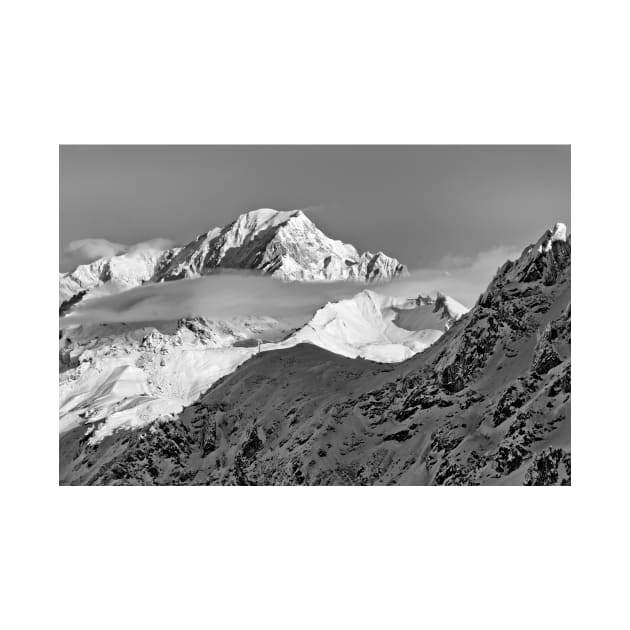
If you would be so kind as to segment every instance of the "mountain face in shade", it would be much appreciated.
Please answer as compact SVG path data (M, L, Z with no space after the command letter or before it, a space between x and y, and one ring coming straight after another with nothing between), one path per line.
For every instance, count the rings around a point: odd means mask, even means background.
M301 210L284 212L268 209L260 209L241 215L231 224L221 229L216 228L200 236L181 250L165 267L155 274L154 281L160 281L196 277L217 268L256 269L288 281L328 281L351 280L366 282L381 280L389 280L407 273L406 266L380 252L373 254L369 252L360 254L354 246L326 237Z
M403 363L390 365L343 357L308 343L255 355L215 384L175 418L136 430L114 432L98 442L91 441L83 426L68 431L60 437L60 482L90 484L379 484L570 485L571 312L570 301L570 238L559 223L513 262L503 264L472 310L458 318L432 346Z

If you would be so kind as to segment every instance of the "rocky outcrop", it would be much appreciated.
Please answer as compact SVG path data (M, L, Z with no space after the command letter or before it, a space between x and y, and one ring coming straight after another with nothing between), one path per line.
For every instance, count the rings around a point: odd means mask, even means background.
M525 485L570 485L571 481L571 454L563 449L550 447L537 455L533 460L528 469L525 481Z

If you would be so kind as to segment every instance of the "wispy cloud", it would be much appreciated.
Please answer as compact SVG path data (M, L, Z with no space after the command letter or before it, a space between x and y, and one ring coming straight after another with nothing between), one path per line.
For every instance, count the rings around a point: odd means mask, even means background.
M411 270L409 277L382 284L372 285L350 282L322 283L288 283L259 273L239 271L225 271L193 280L180 280L156 284L146 284L122 293L89 299L79 304L73 312L59 321L61 327L85 323L137 322L172 320L188 316L198 316L221 319L237 316L262 315L293 321L305 321L319 308L329 302L351 297L366 288L388 295L400 297L414 297L442 291L470 308L486 287L499 267L508 259L515 259L521 252L513 248L501 246L467 259L446 256L435 268Z
M152 249L161 250L169 248L173 246L173 242L169 239L163 238L157 238L133 245L129 246L118 243L112 242L106 239L94 238L89 238L70 242L63 251L60 258L60 272L66 272L74 270L77 266L89 263L100 258L107 258L128 252L137 252Z
M203 316L209 318L223 319L235 316L262 315L291 320L306 319L325 303L353 296L366 285L346 282L334 283L286 283L272 277L258 274L241 272L224 272L191 280L179 280L156 284L148 284L117 294L87 300L79 304L72 314L59 320L61 327L85 323L133 322L177 319L186 316Z
M105 239L89 238L70 242L63 251L60 260L60 271L64 272L71 271L79 265L88 263L99 258L110 257L122 253L126 250L125 246L119 243L112 242Z
M485 289L499 267L509 259L515 259L520 255L521 250L508 246L500 246L471 257L463 257L448 255L442 258L434 268L428 268L411 270L408 277L381 286L378 290L388 295L412 296L440 291L456 299L468 307L473 306L479 296Z
M160 237L152 239L132 245L127 248L127 252L130 253L148 250L156 250L161 251L173 247L174 243L171 239Z

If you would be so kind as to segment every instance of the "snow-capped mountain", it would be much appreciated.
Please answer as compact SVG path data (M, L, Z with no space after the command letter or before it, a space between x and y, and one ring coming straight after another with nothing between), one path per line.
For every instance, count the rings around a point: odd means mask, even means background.
M61 483L106 484L520 484L570 484L571 313L570 238L561 224L546 232L537 243L525 249L520 258L501 267L476 305L425 351L400 364L388 365L343 357L309 344L255 354L234 372L219 380L176 418L135 430L115 432L106 439L89 445L84 426L67 431L60 438L60 479ZM359 299L368 311L368 295ZM351 316L344 312L339 322Z
M232 371L259 349L246 344L247 340L260 341L264 350L288 335L292 327L271 318L256 316L217 321L194 318L172 322L150 322L132 325L88 325L67 327L60 336L60 431L84 424L92 426L103 423L93 436L99 439L118 427L138 427L179 411L219 378ZM199 276L217 267L252 268L293 281L334 280L368 281L393 278L407 270L396 261L383 255L359 254L354 247L328 238L300 211L259 210L244 214L226 228L216 228L184 247L162 251L144 250L95 261L60 277L60 315L67 314L79 301L129 289L148 281L165 281ZM412 351L406 347L402 356L409 356Z
M81 265L71 272L59 275L59 301L61 314L89 293L93 296L98 295L95 289L107 286L107 292L120 292L138 286L151 279L159 268L168 262L180 249L176 248L166 250L148 249L120 254L116 256L98 259L88 264Z
M329 238L300 210L284 212L268 209L260 209L240 215L235 221L223 228L214 228L183 247L160 251L154 249L125 253L77 267L74 271L59 275L59 293L60 315L67 313L78 301L108 293L121 292L149 281L158 282L198 277L218 268L258 270L286 281L353 281L365 283L390 280L408 274L406 266L380 252L359 254L355 247Z
M403 361L433 344L455 321L469 310L452 298L439 294L436 299L420 296L415 299L399 298L384 296L370 290L364 290L352 298L331 303L319 309L308 323L281 343L265 346L265 350L288 348L301 343L311 343L340 355L353 358L358 357L386 363Z
M228 320L212 320L199 317L182 319L176 322L149 322L138 325L123 324L87 325L66 328L60 340L60 432L83 424L90 428L100 424L90 439L99 440L118 428L136 428L176 413L192 402L218 379L230 373L255 353L290 347L307 342L346 356L360 356L381 362L395 362L403 360L422 350L435 341L467 309L450 298L441 295L435 300L429 297L408 300L383 296L371 291L363 291L352 299L331 303L320 309L308 323L291 334L290 325L269 317L234 317ZM406 318L404 327L397 323L398 318ZM447 300L456 315L445 306Z
M362 282L389 280L408 273L404 265L380 252L373 254L369 252L360 254L354 246L327 237L301 210L282 212L270 209L260 209L243 214L226 227L211 230L186 246L154 277L154 281L160 281L196 277L217 268L256 269L288 281L333 281L354 280Z

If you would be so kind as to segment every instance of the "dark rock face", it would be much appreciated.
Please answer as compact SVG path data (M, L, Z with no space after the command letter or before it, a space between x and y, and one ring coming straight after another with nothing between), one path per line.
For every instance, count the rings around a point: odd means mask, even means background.
M447 485L570 485L570 392L571 388L570 325L570 241L551 240L551 232L536 246L526 249L520 259L502 266L476 305L426 351L401 364L387 366L357 359L346 359L309 345L255 355L235 372L219 381L176 419L131 432L120 431L97 445L76 444L76 436L60 440L61 483L120 483L282 485L442 484Z
M547 286L553 285L566 267L570 264L570 242L559 240L549 243L549 249L537 257L526 266L525 270L520 273L519 280L523 282L532 282L540 280Z
M87 290L83 290L78 292L68 299L63 302L62 303L59 308L59 317L63 316L67 313L78 303L84 298L88 291Z
M89 464L89 456L100 447L93 447L86 443L82 443L83 461L79 459L76 464L77 469L84 471L80 478L82 484L115 485L159 485L159 478L163 470L168 469L172 485L186 484L192 475L186 468L186 462L192 450L191 441L191 433L187 427L174 423L159 422L145 430L136 432L126 432L116 450L121 452L102 464L98 471L94 471Z
M571 328L570 321L570 308L568 311L555 320L548 323L538 335L538 339L532 362L532 368L538 375L546 374L549 370L562 363L559 347L570 345Z
M537 455L533 460L528 470L525 485L570 485L571 475L571 456L569 452L559 448L548 448Z
M494 427L498 427L508 418L514 414L517 409L521 408L528 398L527 393L518 381L509 385L504 391L498 401L492 417L492 423Z

